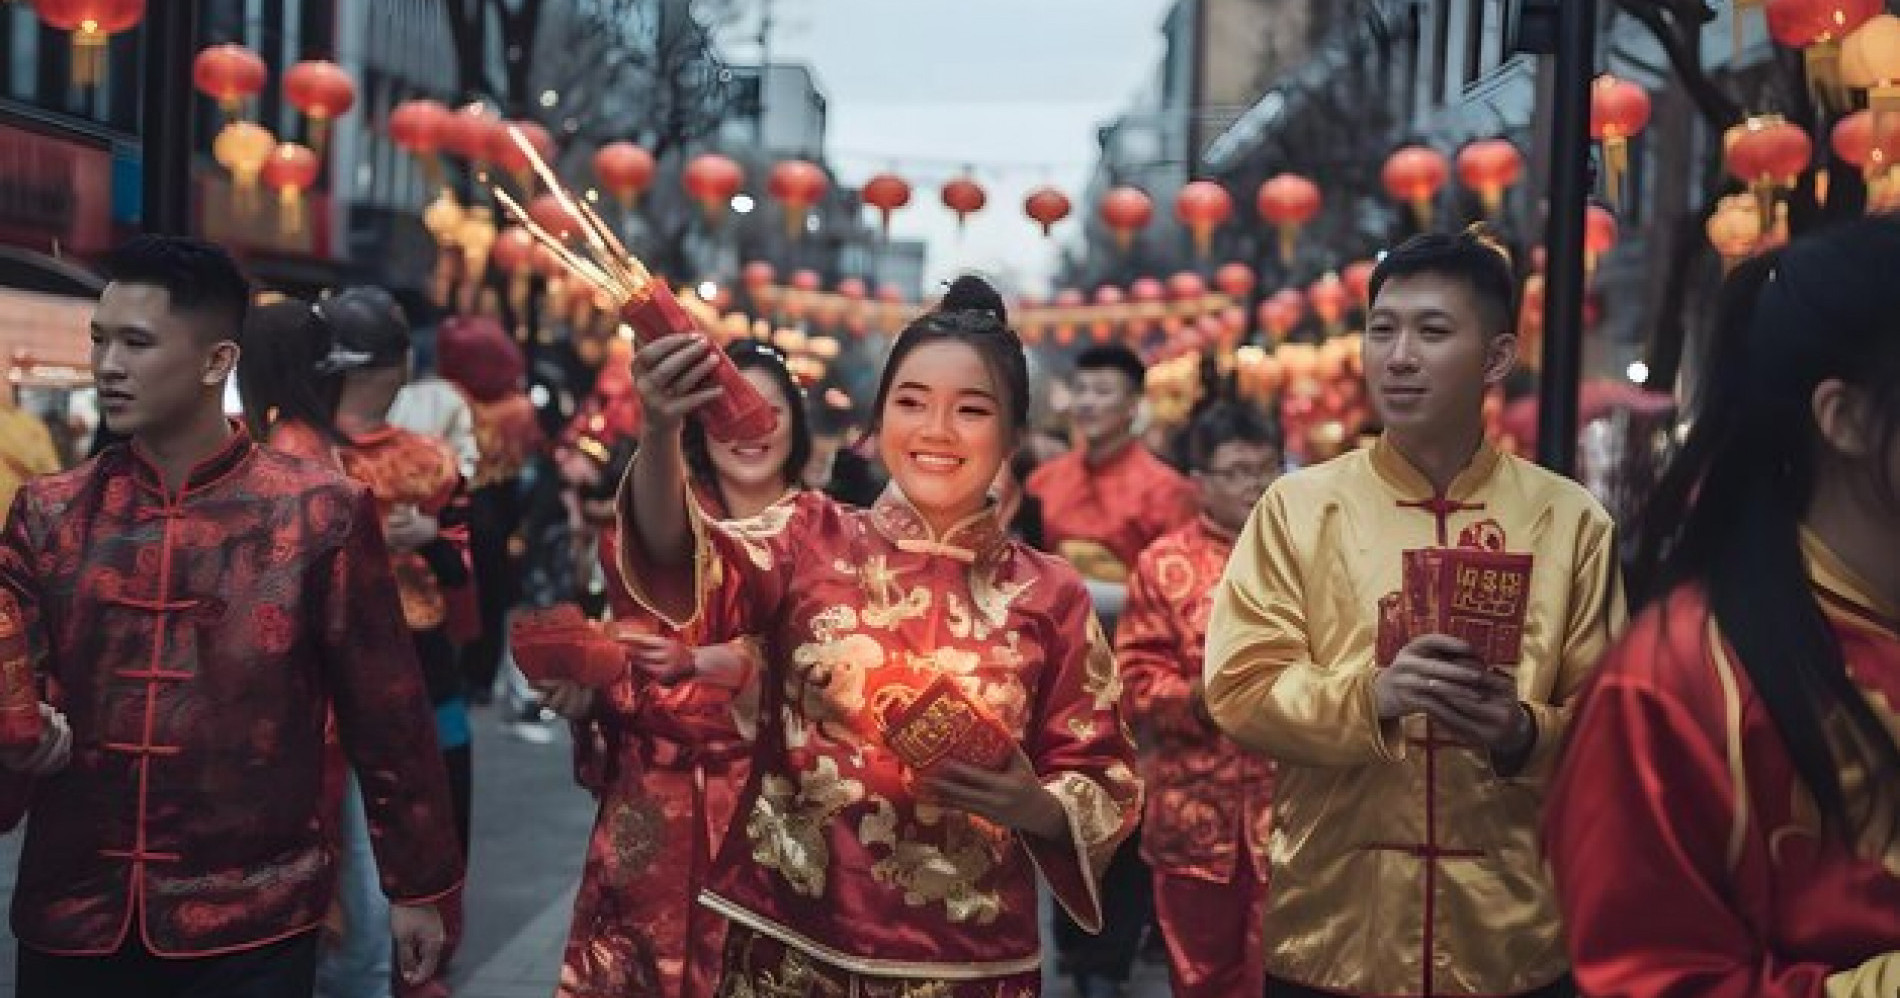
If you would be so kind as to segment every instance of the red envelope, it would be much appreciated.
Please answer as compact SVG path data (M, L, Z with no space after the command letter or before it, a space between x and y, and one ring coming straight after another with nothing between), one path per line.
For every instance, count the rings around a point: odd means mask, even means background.
M629 654L625 647L584 616L579 607L573 604L557 604L552 606L518 611L511 624L511 646L516 664L527 678L536 682L568 681L591 687L608 687L627 675Z
M1521 659L1533 555L1462 548L1430 548L1404 551L1402 613L1409 638L1434 633L1455 637L1470 644L1487 666L1513 666Z
M891 697L879 705L878 720L888 747L912 770L925 774L951 760L998 772L1007 768L1017 748L1014 738L985 707L969 699L952 679L940 674L912 697Z

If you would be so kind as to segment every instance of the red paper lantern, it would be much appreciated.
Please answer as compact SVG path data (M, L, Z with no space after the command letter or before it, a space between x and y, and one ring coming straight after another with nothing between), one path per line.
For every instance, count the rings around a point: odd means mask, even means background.
M708 153L696 157L689 162L682 175L682 184L692 198L700 204L709 222L716 224L745 182L744 170L732 159L718 154Z
M1345 314L1350 303L1350 292L1337 274L1328 274L1308 288L1307 297L1313 312L1327 328L1329 333L1337 333L1341 328Z
M968 216L983 209L987 202L987 194L982 186L969 178L957 178L946 183L941 190L941 198L943 205L957 215L959 230L965 225Z
M749 292L756 293L761 289L770 287L776 281L776 269L771 263L764 261L753 261L745 265L742 272L742 281Z
M1125 252L1132 244L1137 234L1149 225L1153 217L1153 206L1151 198L1140 189L1129 186L1119 186L1107 191L1098 210L1104 223L1113 233L1118 247Z
M491 250L491 260L494 266L506 273L514 274L524 272L532 267L537 244L528 230L521 226L515 225L503 229Z
M1461 149L1457 159L1457 168L1462 184L1479 196L1487 214L1496 215L1502 210L1505 191L1520 181L1524 164L1522 155L1515 146L1506 140L1493 138L1474 142Z
M281 143L265 163L261 175L262 183L278 192L280 207L280 225L284 232L297 233L303 231L303 193L314 185L320 173L321 161L314 151L297 143Z
M1151 277L1143 277L1135 280L1129 287L1129 298L1137 303L1148 304L1162 302L1167 299L1167 288L1158 280Z
M651 184L656 171L655 159L647 150L631 142L617 141L600 146L593 159L593 169L603 188L609 192L624 209L632 209Z
M32 4L41 20L51 27L71 33L72 59L72 83L82 87L94 86L103 76L105 50L111 36L129 30L139 24L145 13L145 0L33 0Z
M284 74L283 83L286 101L310 119L311 146L316 150L322 150L326 142L329 122L347 112L353 107L357 97L355 84L349 74L335 63L327 60L307 60L294 65Z
M1594 81L1591 90L1591 132L1594 139L1602 143L1607 175L1606 192L1612 204L1617 204L1621 197L1622 178L1628 173L1628 142L1642 132L1648 125L1652 112L1651 98L1642 87L1609 74L1603 74Z
M827 193L829 186L828 178L822 169L809 161L796 159L779 162L768 177L768 190L772 197L781 203L788 237L795 240L799 238L805 226L807 214Z
M1197 273L1185 271L1177 273L1168 279L1166 286L1169 300L1177 302L1197 302L1207 295L1207 283Z
M803 292L814 293L820 290L822 286L822 278L816 271L808 269L801 269L794 272L791 279L791 288Z
M499 127L499 120L492 110L480 103L471 103L453 113L440 129L441 148L474 164L486 163L493 145L493 136Z
M531 220L549 234L563 241L583 232L582 222L567 210L558 197L552 194L544 194L533 199L528 206L528 214Z
M1601 206L1592 204L1588 206L1586 213L1585 244L1586 272L1593 273L1598 259L1615 247L1619 237L1619 229L1617 221L1613 214Z
M1072 210L1071 202L1063 193L1052 187L1044 186L1033 191L1026 197L1024 209L1027 216L1040 224L1045 237L1050 236L1054 225L1066 218Z
M864 279L856 277L847 277L839 281L836 289L838 294L849 302L860 302L866 299L869 293L868 285Z
M1767 0L1766 15L1770 33L1779 44L1792 48L1806 49L1812 46L1837 43L1863 24L1885 11L1883 0Z
M262 58L243 45L227 43L208 47L198 53L193 63L193 81L198 90L218 102L226 115L235 118L241 113L243 101L261 92L267 80L267 68Z
M1272 177L1263 183L1257 194L1256 207L1261 219L1278 228L1280 257L1283 263L1291 263L1300 229L1318 215L1322 208L1322 196L1318 185L1306 177L1289 173Z
M1176 217L1190 230L1198 254L1204 258L1210 253L1214 231L1231 217L1233 210L1232 198L1222 185L1208 181L1192 181L1185 185L1177 195L1175 202Z
M1233 262L1220 267L1215 276L1215 285L1232 300L1245 303L1251 296L1256 283L1256 277L1252 267L1240 262Z
M1362 308L1368 308L1370 304L1370 288L1372 275L1376 269L1376 263L1369 260L1361 260L1348 265L1342 273L1342 278L1354 301Z
M879 286L876 293L877 300L883 304L898 305L905 304L907 300L903 290L895 284L885 283Z
M454 114L446 106L434 100L415 99L401 102L390 113L386 127L392 141L400 148L419 157L430 156L443 147L444 133Z
M912 197L912 186L902 178L893 174L885 173L874 176L863 187L861 193L862 201L879 211L881 232L887 240L889 236L891 213L909 205Z
M1256 314L1262 329L1267 332L1272 340L1283 340L1299 323L1306 313L1302 296L1297 291L1287 289L1262 302Z
M1812 156L1812 141L1803 129L1776 116L1758 116L1731 130L1725 161L1732 175L1752 186L1765 185L1777 188L1792 187L1800 173L1809 166Z
M1115 306L1123 304L1127 301L1127 293L1121 288L1114 285L1104 285L1097 288L1094 296L1095 304L1105 306Z
M1432 220L1432 203L1449 178L1450 167L1444 155L1428 147L1409 146L1392 153L1383 168L1382 179L1388 193L1394 200L1412 206L1420 228L1429 228Z
M557 154L553 137L545 128L537 123L523 120L503 120L490 132L488 160L512 176L521 191L531 193L537 188L532 163L528 155L515 141L513 133L518 132L545 164L551 164Z

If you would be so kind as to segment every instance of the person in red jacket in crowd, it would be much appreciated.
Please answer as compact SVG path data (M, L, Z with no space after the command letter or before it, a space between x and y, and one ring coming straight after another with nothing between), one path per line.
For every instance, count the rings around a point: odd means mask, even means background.
M215 998L310 993L321 921L335 891L335 856L322 787L325 721L334 711L344 749L361 782L404 977L420 981L434 970L445 936L434 904L461 884L462 863L420 667L400 612L379 510L368 492L330 469L259 447L221 411L250 294L241 272L221 248L190 240L146 235L119 248L92 324L94 377L107 427L127 438L76 469L30 482L14 500L0 544L0 597L26 625L28 655L51 708L40 747L0 757L0 825L28 822L12 918L19 946L17 989L22 998L85 995Z
M1200 518L1154 543L1137 560L1116 638L1117 657L1124 679L1124 709L1136 732L1147 791L1141 850L1153 876L1157 925L1165 941L1175 998L1211 998L1261 994L1265 984L1261 932L1268 877L1267 836L1271 822L1272 762L1235 744L1215 727L1204 701L1202 670L1212 598L1238 534L1258 500L1283 467L1278 427L1245 403L1219 402L1206 408L1187 429L1186 441L1193 479L1200 489Z

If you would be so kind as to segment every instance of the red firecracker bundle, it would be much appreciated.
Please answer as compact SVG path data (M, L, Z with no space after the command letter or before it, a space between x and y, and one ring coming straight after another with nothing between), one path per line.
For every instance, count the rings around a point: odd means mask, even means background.
M969 699L951 677L939 675L913 696L881 698L877 717L887 745L913 772L927 773L950 760L997 772L1007 768L1016 750L1014 738L985 707Z
M611 685L627 675L629 657L627 648L599 626L587 619L577 605L566 603L519 611L512 621L510 639L515 662L525 677L534 682L567 681L598 688Z
M44 723L39 710L39 697L31 669L26 619L13 595L0 591L0 748L31 748L39 744Z

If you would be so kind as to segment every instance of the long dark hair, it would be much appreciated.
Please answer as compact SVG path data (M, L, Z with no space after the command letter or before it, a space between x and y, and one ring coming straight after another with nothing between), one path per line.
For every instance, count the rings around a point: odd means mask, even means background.
M292 298L255 307L249 313L241 338L237 375L245 422L253 437L266 440L273 422L288 419L308 425L334 444L346 442L333 424L340 386L338 378L319 376L318 367L331 353L334 346L333 335L321 312L308 302Z
M786 400L791 432L790 450L781 473L787 489L801 481L804 470L810 462L814 446L813 435L803 393L781 354L757 341L736 340L726 348L727 355L741 371L754 370L766 373L774 382ZM724 512L731 509L711 457L708 437L703 425L697 417L688 418L683 430L682 444L689 471L696 485L717 499Z
M1020 441L1028 426L1030 395L1026 357L1021 340L1009 326L1006 306L994 287L980 277L966 275L955 279L936 310L920 316L899 333L882 370L866 437L875 437L880 430L883 413L896 372L911 351L933 342L960 342L975 350L991 374L1003 397L998 401L1006 414L1012 445Z
M1725 288L1697 421L1642 516L1633 576L1639 596L1660 597L1682 583L1704 586L1712 614L1746 670L1828 829L1851 839L1864 834L1891 836L1900 829L1872 827L1900 801L1900 749L1849 676L1841 649L1809 583L1799 531L1823 467L1825 447L1812 416L1812 397L1819 383L1839 379L1868 398L1877 491L1900 515L1900 490L1887 469L1900 421L1900 219L1860 220L1798 242L1778 255L1743 264ZM1867 772L1865 802L1846 801L1839 772L1851 764ZM1829 738L1830 727L1842 720L1846 738Z

